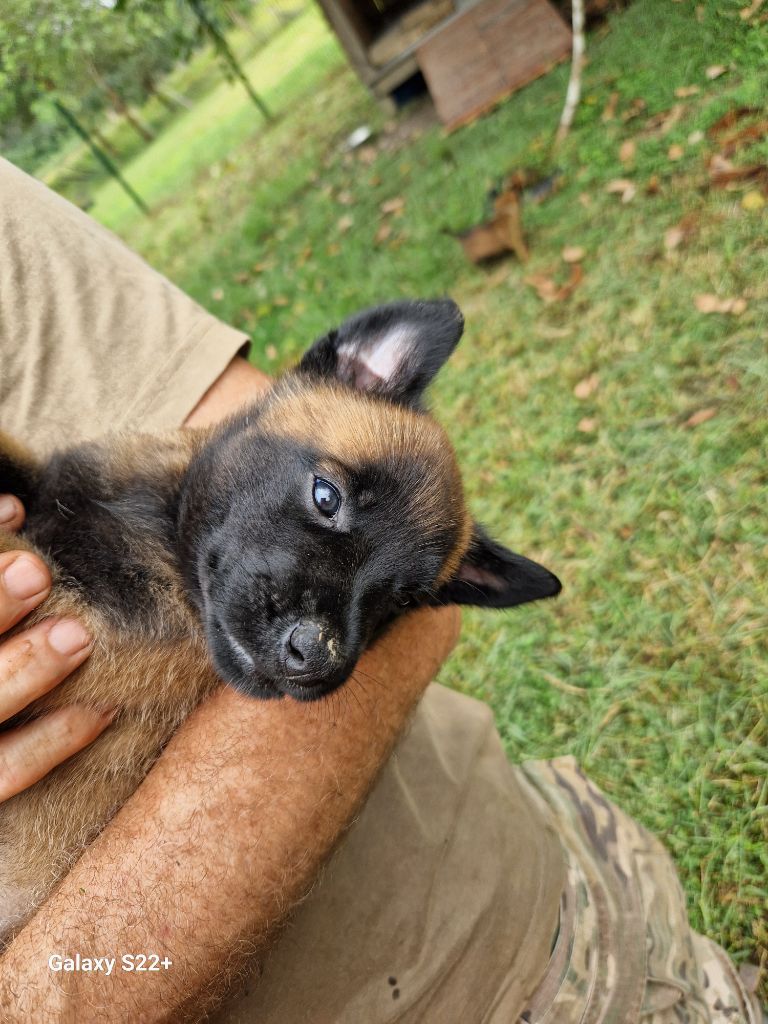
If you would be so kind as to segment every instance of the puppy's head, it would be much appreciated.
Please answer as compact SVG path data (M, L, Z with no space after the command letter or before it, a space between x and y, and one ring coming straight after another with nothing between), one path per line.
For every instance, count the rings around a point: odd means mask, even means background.
M493 543L468 516L453 450L441 426L421 407L424 390L457 344L464 326L460 311L451 301L394 303L359 314L314 344L296 369L282 378L259 406L243 412L219 430L190 468L181 504L180 532L187 583L202 616L214 664L224 679L243 691L260 696L288 694L302 700L316 699L345 682L366 644L405 608L428 603L457 603L507 607L558 593L561 585L546 569Z

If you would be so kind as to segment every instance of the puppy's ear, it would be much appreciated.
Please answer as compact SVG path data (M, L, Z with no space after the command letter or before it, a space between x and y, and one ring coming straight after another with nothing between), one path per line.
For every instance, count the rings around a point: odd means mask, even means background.
M458 604L497 608L505 608L556 595L561 591L561 584L557 577L539 564L512 552L490 539L483 529L475 524L469 548L454 577L442 586L437 595L438 602L442 604Z
M463 331L463 317L455 303L448 299L427 301L401 301L373 308L357 314L314 344L304 356L298 368L302 372L339 380L357 389L380 394L400 403L417 406L425 389L456 346Z

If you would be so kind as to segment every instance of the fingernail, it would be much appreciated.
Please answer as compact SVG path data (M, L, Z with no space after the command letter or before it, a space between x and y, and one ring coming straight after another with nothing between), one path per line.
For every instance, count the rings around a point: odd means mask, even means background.
M51 628L48 634L48 641L51 647L58 653L62 655L72 655L80 651L91 642L89 635L77 620L66 620L57 623Z
M26 600L44 591L49 585L49 579L47 573L34 559L27 555L19 555L2 574L6 589L10 595L18 600Z
M17 511L16 503L13 498L7 495L2 495L0 498L0 524L8 523L16 517Z

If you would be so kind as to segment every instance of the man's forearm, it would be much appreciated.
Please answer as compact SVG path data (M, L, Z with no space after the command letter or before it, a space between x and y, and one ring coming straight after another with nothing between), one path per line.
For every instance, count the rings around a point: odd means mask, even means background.
M359 809L417 701L457 637L458 613L454 610L421 610L401 621L381 643L364 655L353 677L341 691L320 703L299 705L289 700L258 702L224 689L200 708L180 730L144 783L100 838L89 848L52 898L10 946L0 964L0 1003L5 1019L24 1021L143 1021L197 1019L248 959L262 952L292 906L305 894L335 843ZM115 957L118 963L109 978L100 973L53 973L48 966L50 955ZM167 969L141 974L120 971L121 955L153 952L174 962Z

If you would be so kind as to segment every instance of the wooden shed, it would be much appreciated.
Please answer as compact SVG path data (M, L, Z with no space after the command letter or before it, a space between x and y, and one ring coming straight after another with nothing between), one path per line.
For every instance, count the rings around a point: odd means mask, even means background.
M386 100L396 89L421 70L442 119L449 127L461 123L543 72L570 52L570 31L548 0L317 0L363 83L380 99Z

